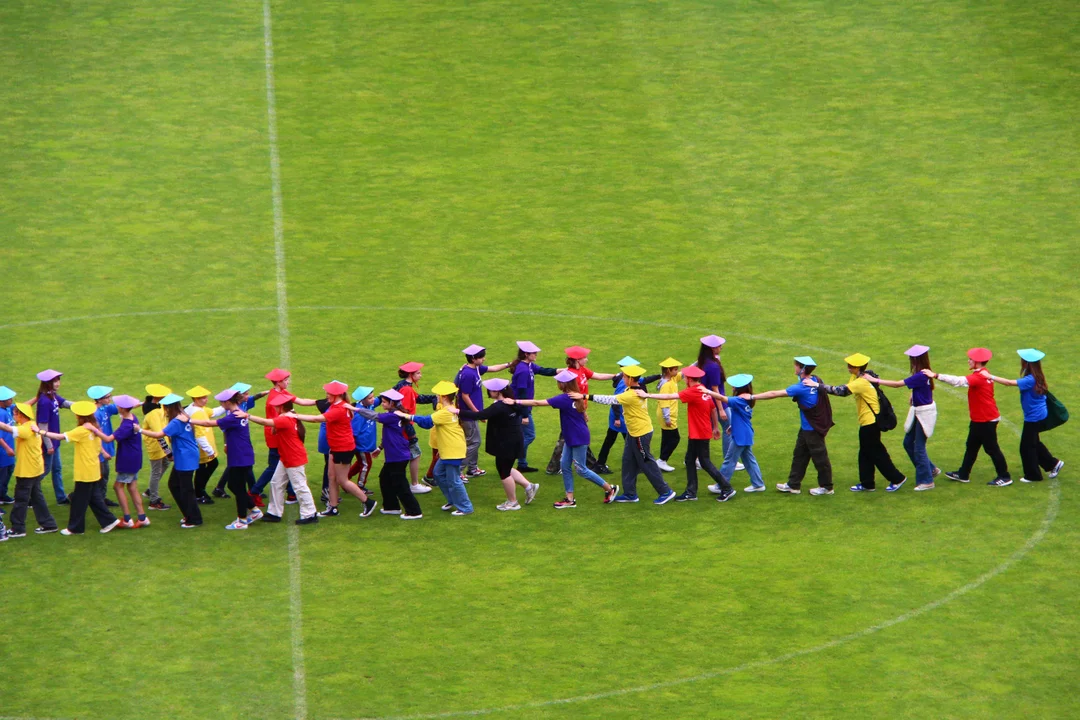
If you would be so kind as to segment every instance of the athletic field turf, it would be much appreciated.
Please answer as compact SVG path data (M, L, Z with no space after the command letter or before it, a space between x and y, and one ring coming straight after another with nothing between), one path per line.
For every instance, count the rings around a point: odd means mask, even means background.
M0 257L5 289L0 382L32 397L39 369L64 370L63 396L77 400L94 383L139 396L147 382L220 389L288 365L298 394L314 396L329 378L387 388L404 360L426 361L425 382L451 378L468 343L487 345L492 362L509 360L519 338L541 345L540 364L559 365L563 346L586 344L597 372L629 352L652 368L669 354L689 364L703 333L724 335L727 372L752 372L758 392L791 383L791 355L813 354L827 383L844 381L843 356L862 350L885 377L902 378L909 344L929 344L935 369L960 374L969 346L992 347L995 374L1017 376L1016 347L1040 347L1052 391L1079 409L1077 323L1080 220L1080 6L1067 0L892 2L410 2L47 0L0 3ZM438 512L439 495L424 495L425 520L357 519L358 502L315 526L265 525L230 534L231 501L208 507L203 528L181 532L178 512L153 513L147 530L31 537L0 544L0 717L47 719L496 717L501 718L1078 717L1078 420L1044 438L1068 464L1057 481L992 489L990 461L981 457L970 486L941 481L934 492L855 495L857 426L851 399L833 399L838 424L829 437L838 493L824 498L780 496L798 423L790 402L760 403L755 413L758 455L770 490L729 501L602 506L598 490L578 480L579 508L555 512L561 479L542 475L539 500L519 513L497 513L501 492L492 472L468 486L479 511L464 519ZM969 420L964 396L938 387L939 421L929 454L943 470L958 467ZM1002 446L1018 479L1019 396L999 386ZM545 463L557 433L557 414L540 408L533 464ZM884 437L897 466L912 476L898 430ZM606 412L592 411L594 449L606 429ZM310 435L312 485L322 469ZM681 451L669 480L682 491ZM554 393L551 380L538 377L538 398ZM902 411L907 393L888 392Z

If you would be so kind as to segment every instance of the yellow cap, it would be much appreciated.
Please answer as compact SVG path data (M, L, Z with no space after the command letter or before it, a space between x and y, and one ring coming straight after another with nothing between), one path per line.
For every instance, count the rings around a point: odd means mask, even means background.
M209 396L212 392L200 385L197 385L187 391L187 395L192 398L199 398Z
M95 415L97 407L94 402L86 401L79 401L71 404L70 409L75 415L85 417Z
M659 363L660 367L666 368L681 367L682 363L672 357L669 357Z
M33 408L29 404L24 402L19 402L21 403L16 403L15 408L25 416L33 420L35 416Z
M432 389L432 394L443 396L452 395L458 392L458 387L451 382L443 380L436 384Z
M164 397L172 393L171 389L161 384L148 384L145 388L147 394L153 397Z
M846 363L854 367L859 367L867 365L870 361L869 357L861 353L855 353L845 358Z
M637 365L632 365L621 368L621 372L626 376L635 378L640 377L646 373L645 369Z

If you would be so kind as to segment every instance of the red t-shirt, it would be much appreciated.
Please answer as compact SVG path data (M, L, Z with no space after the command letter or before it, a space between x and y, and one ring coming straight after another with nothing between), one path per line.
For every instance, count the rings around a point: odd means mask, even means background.
M692 387L688 387L679 392L679 399L687 405L689 438L693 440L711 440L713 430L711 418L714 407L714 401L712 397Z
M279 396L290 394L286 391L282 391L274 387L266 397L266 402L265 417L268 419L275 419L280 413L279 408L270 404L271 400ZM264 437L267 447L273 449L278 448L278 439L273 432L273 428L268 426L264 426Z
M352 430L351 422L352 412L344 407L344 403L339 401L326 410L323 414L325 419L327 440L331 452L347 452L355 450L355 440Z
M417 399L418 395L412 384L404 384L399 390L403 397L400 403L406 413L411 414L415 414L417 406Z
M976 372L966 377L968 384L968 396L970 417L973 422L990 422L1000 419L1000 414L996 404L994 393L994 382L980 373Z
M281 463L287 468L297 467L306 465L308 458L305 446L300 440L297 431L297 419L278 416L274 418L274 424L273 428Z

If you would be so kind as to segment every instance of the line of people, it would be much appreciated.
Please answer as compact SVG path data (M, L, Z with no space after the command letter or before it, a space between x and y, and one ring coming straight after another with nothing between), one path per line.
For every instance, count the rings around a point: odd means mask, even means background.
M354 495L362 504L361 518L370 517L379 505L366 485L376 457L383 455L379 484L383 513L411 521L424 517L418 498L437 486L446 500L441 509L459 517L475 512L466 485L486 472L479 467L480 423L486 423L486 452L493 457L506 498L496 509L513 512L536 499L540 485L525 476L539 470L528 463L528 451L536 436L536 408L549 407L559 411L560 432L548 473L562 473L564 495L553 504L557 510L576 507L575 474L600 488L604 503L638 503L637 477L644 474L656 494L655 505L698 500L698 469L714 480L707 488L722 503L734 498L733 473L745 468L750 480L747 494L767 489L753 449L756 402L786 397L798 404L799 424L788 477L775 490L798 495L811 461L818 473L814 496L834 494L832 467L825 438L834 424L830 397L853 397L859 429L858 478L851 492L874 492L879 472L894 493L907 483L881 439L899 421L882 387L910 390L903 445L914 467L914 491L932 490L941 471L930 459L926 445L936 426L935 380L967 390L970 422L965 456L959 469L943 476L966 484L981 449L996 467L991 486L1006 487L1013 481L996 435L1000 417L994 394L995 384L1018 387L1024 418L1019 450L1026 483L1057 476L1064 464L1042 443L1041 434L1068 420L1067 410L1049 391L1041 362L1046 354L1033 348L1021 349L1019 378L998 377L988 370L993 354L986 348L969 349L967 375L949 375L931 370L929 347L916 344L906 351L911 372L904 379L886 379L869 369L870 358L858 352L845 358L848 382L831 386L815 374L818 365L810 356L793 357L794 383L782 389L754 392L752 374L727 375L720 358L725 339L710 334L700 339L698 357L689 367L670 356L659 363L660 372L650 376L636 359L626 355L612 374L589 369L587 347L566 347L564 369L539 366L539 346L522 340L512 362L487 365L485 347L470 345L454 381L440 380L427 395L417 392L424 365L413 360L398 367L399 383L383 392L334 380L323 385L325 399L300 398L290 392L291 374L280 367L265 375L273 387L253 394L251 385L241 382L213 395L219 405L209 408L210 390L196 385L183 397L162 384L147 384L145 401L100 385L87 389L88 400L71 402L59 394L62 373L51 369L40 372L38 393L26 402L16 402L16 392L0 385L0 504L13 504L9 530L0 519L0 539L25 537L28 509L34 511L39 535L58 531L40 485L50 474L57 503L71 506L65 536L84 533L86 510L94 513L102 531L150 526L147 510L167 510L159 485L171 463L167 484L185 530L202 525L201 505L234 498L237 516L225 529L245 531L256 521L281 522L285 504L298 503L300 525L339 515L342 495ZM322 511L318 512L306 476L305 424L319 424L319 452L324 456ZM680 444L679 407L687 406L686 488L678 495L663 477L676 469L669 462ZM609 407L609 427L598 457L592 457L589 403ZM263 426L268 464L257 479L249 423ZM74 446L74 490L65 494L58 448L65 441ZM619 436L623 438L620 484L607 482L608 456ZM428 431L432 458L425 478L419 476L422 453L416 428ZM219 463L214 427L223 433L226 467L215 487L207 492ZM535 377L552 377L559 392L541 400L536 397ZM650 449L655 426L647 401L657 401L656 420L662 430L659 458ZM723 456L718 468L709 455L712 440L721 440ZM147 491L140 493L137 480L146 459L150 467ZM612 381L611 394L592 393L589 381ZM75 428L61 432L61 409L74 414ZM116 503L106 496L114 461ZM509 370L510 379L483 376ZM265 398L264 414L251 412ZM14 477L14 498L7 493Z

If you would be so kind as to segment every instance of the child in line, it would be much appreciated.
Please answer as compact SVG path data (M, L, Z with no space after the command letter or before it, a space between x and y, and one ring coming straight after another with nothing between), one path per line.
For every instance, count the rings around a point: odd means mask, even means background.
M377 435L377 421L368 417L366 413L360 413L358 408L373 409L375 402L374 387L360 386L353 391L352 396L358 410L352 417L352 430L356 446L356 460L350 468L348 475L349 479L357 478L356 482L360 487L365 488L373 463L374 458L380 454Z
M164 511L172 508L160 497L160 483L172 458L172 452L168 437L161 435L153 436L145 432L160 433L168 422L160 403L165 396L172 394L171 388L155 383L145 386L146 398L142 406L143 420L141 426L143 430L143 445L145 453L150 462L150 476L147 489L143 496L149 500L148 509Z
M776 484L776 491L789 494L801 494L801 483L812 459L817 473L818 487L810 490L812 496L833 495L832 468L825 440L829 431L833 426L831 405L827 394L818 392L822 382L815 374L816 362L811 356L796 356L793 360L796 382L785 389L752 394L752 398L759 401L789 396L799 409L800 427L792 457L792 461L787 483Z
M39 425L34 422L34 409L27 403L16 403L13 414L14 424L0 423L0 429L13 435L15 446L15 464L14 468L15 484L14 506L10 517L11 529L6 536L10 538L25 538L25 522L28 506L32 507L38 524L34 534L47 534L57 532L58 526L49 509L41 488L41 484L45 471Z
M226 466L222 479L233 493L237 511L236 520L226 526L226 530L245 530L262 515L247 491L255 482L253 469L255 458L248 421L248 416L241 406L241 394L232 387L217 393L215 397L224 413L217 419L191 418L191 423L197 427L208 428L218 427L222 432L225 440Z
M374 395L368 387L368 392L362 394L361 404L357 409L357 415L372 423L383 425L383 436L384 462L379 477L379 483L383 498L381 514L398 516L403 520L413 520L422 519L422 511L416 496L412 491L406 475L406 467L411 460L410 439L404 430L405 420L398 415L402 410L403 393L390 389L380 394L381 412L376 413L372 409Z
M661 430L661 440L659 457L657 464L663 472L672 472L676 469L668 462L680 444L681 438L678 426L678 415L680 403L678 399L666 399L658 402L657 417ZM671 356L660 362L661 376L657 390L657 394L675 395L679 393L678 379L680 372L681 363Z
M113 435L112 418L118 414L118 410L113 401L112 394L113 388L106 386L92 386L87 391L88 397L95 402L96 407L95 416L99 428L107 435ZM117 502L111 500L108 496L108 481L110 477L110 461L115 457L116 449L115 442L103 442L100 456L101 472L101 479L96 489L108 507L118 507Z
M10 481L13 476L15 463L15 442L13 433L0 429L0 505L12 504L15 500L9 494ZM14 419L12 407L16 392L5 386L0 386L0 424L8 426L14 425Z
M317 524L319 518L306 477L307 452L299 433L300 423L292 412L296 397L281 389L268 398L267 405L274 413L274 418L265 418L248 414L245 419L267 427L272 434L277 462L269 483L270 499L267 510L262 516L264 522L281 522L284 508L286 486L290 485L298 500L300 515L295 525Z
M455 384L447 381L441 381L432 388L432 393L438 396L439 408L427 417L397 411L398 416L413 422L425 429L437 428L439 433L440 458L435 467L434 477L448 502L441 507L445 511L449 511L455 516L465 516L473 513L474 509L461 477L461 466L466 457L466 442L465 433L457 416L456 398L459 391Z
M120 423L113 435L115 442L116 479L114 483L114 489L123 514L120 526L127 529L150 526L150 522L145 513L137 483L137 476L142 467L143 451L139 422L131 410L141 404L138 399L129 395L119 395L114 398L112 404L118 409ZM133 505L136 511L136 517L133 521L131 509Z
M193 423L194 427L194 435L199 448L199 466L194 477L196 503L209 505L215 503L206 490L209 481L219 465L215 437L211 427ZM219 406L211 410L206 407L211 392L200 384L186 392L192 401L184 410L190 419L208 420L222 416L225 411Z
M75 448L74 487L71 497L69 520L67 526L60 533L66 536L83 534L85 530L85 514L88 507L92 510L101 527L100 533L108 533L119 525L120 521L111 513L95 486L101 479L100 451L102 441L114 441L113 436L104 434L98 427L95 416L96 408L94 402L81 401L70 404L70 409L76 417L77 427L65 433L42 431L41 435L57 442L67 441L73 443Z
M169 490L183 515L180 525L182 529L191 529L202 525L203 521L199 505L196 501L193 477L199 466L200 452L194 433L194 426L189 422L190 418L183 410L181 405L183 398L179 395L171 393L161 399L161 407L167 422L162 430L154 431L143 427L142 432L143 436L155 439L169 438L173 456L173 467L168 480Z
M1056 478L1065 463L1053 455L1040 440L1040 433L1045 430L1045 422L1048 416L1047 401L1048 385L1040 363L1046 354L1032 347L1016 351L1021 359L1021 377L1015 380L989 375L991 380L1003 385L1018 387L1024 418L1024 423L1020 443L1020 453L1024 476L1020 478L1020 482L1029 483L1043 481L1041 470L1047 470L1050 478Z
M436 396L428 394L418 394L415 388L422 377L423 362L410 361L398 367L399 382L392 388L403 395L401 403L404 412L415 414L418 404L429 404L436 408L438 407L438 400ZM415 494L429 494L432 489L430 485L419 480L419 467L422 454L413 423L407 422L404 426L404 432L409 443L410 459L408 465L410 476L410 489ZM425 480L433 480L434 467L438 460L436 433L432 431L430 438L430 446L433 452L431 463L425 475Z

